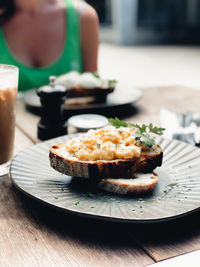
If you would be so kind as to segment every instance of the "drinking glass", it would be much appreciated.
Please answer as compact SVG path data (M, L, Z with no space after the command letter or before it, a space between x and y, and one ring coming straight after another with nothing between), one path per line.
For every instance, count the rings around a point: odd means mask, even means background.
M17 67L12 65L0 64L0 176L4 175L8 173L9 166L9 162L12 158L14 145L15 125L15 107L17 94L18 84L18 77L19 71Z

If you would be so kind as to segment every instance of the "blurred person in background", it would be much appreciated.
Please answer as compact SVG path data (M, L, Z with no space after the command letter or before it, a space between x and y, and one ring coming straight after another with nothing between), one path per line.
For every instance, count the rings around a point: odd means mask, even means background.
M19 85L19 90L23 91L29 89L39 87L48 83L48 77L51 75L59 75L74 70L81 72L97 72L98 30L99 25L97 13L92 7L83 1L73 0L0 0L0 64L12 64L18 66L20 70Z

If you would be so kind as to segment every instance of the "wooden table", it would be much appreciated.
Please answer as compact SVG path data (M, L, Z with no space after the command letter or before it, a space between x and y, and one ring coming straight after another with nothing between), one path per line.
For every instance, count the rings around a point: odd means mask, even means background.
M53 209L45 207L19 192L12 184L9 177L5 176L0 180L0 254L0 262L1 266L100 266L146 266L162 260L196 250L200 248L200 213L196 213L192 215L174 221L156 224L132 224L126 225L118 223L104 222L81 218L77 216L65 215ZM143 90L144 97L138 102L139 112L133 116L129 116L129 120L136 122L153 122L159 123L159 113L160 107L165 107L182 111L199 111L200 92L187 88L174 86L166 88L150 88ZM39 117L25 111L22 101L18 101L15 146L15 153L38 142L36 128Z

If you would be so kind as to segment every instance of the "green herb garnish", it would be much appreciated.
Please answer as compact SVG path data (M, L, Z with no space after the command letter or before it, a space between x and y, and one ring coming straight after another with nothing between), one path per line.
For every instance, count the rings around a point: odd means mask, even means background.
M117 118L113 119L114 118L111 118L107 120L111 123L111 124L117 128L122 127L128 127L128 123Z
M108 80L108 88L115 88L117 81L118 80Z
M96 72L94 72L92 73L94 77L100 79L100 75Z
M97 144L97 147L100 148L101 146L101 144Z
M88 197L93 197L95 195L89 192L87 192L86 195Z
M138 131L135 135L135 140L138 141L151 148L154 144L154 139L153 139L146 135L139 132Z
M162 135L164 130L166 129L164 128L159 128L155 126L155 128L152 124L151 122L148 126L150 132L158 135Z
M79 201L78 201L73 204L77 206L79 203Z
M165 128L159 128L155 126L151 123L148 125L142 124L142 126L141 126L137 124L129 123L121 120L117 118L111 118L107 120L111 123L110 124L117 128L122 127L133 127L138 129L136 133L135 134L135 140L138 141L146 146L151 148L154 144L154 139L149 136L149 133L157 134L158 135L162 135Z

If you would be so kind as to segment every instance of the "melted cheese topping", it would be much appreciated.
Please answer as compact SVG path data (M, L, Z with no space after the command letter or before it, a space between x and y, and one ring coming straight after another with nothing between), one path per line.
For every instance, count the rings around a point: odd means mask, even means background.
M95 130L89 130L87 133L74 138L67 142L66 147L67 152L71 154L80 160L86 161L107 160L111 160L120 159L129 160L135 158L139 158L141 154L141 150L143 150L143 148L139 142L135 141L134 133L136 132L136 128L130 128L124 127L116 128L112 126L107 126L107 127Z

